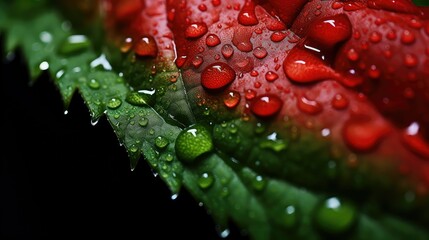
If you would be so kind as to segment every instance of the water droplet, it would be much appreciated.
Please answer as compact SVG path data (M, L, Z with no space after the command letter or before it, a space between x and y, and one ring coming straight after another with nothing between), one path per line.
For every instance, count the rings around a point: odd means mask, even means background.
M162 136L157 136L159 137L155 138L155 146L160 149L165 149L169 143L168 139Z
M269 82L273 82L279 78L278 74L272 71L268 71L265 75L265 79Z
M262 191L266 186L267 185L267 181L262 176L258 175L254 177L252 181L252 185L254 189L258 191Z
M90 88L96 90L100 88L100 83L95 79L90 79L88 83L87 84Z
M135 43L134 46L134 51L137 56L142 57L157 57L158 53L158 47L156 41L153 36L148 35L140 37Z
M404 55L404 65L410 68L414 67L418 65L418 60L416 56L413 54L409 53Z
M67 37L65 41L64 41L58 51L62 54L75 54L80 52L81 51L86 49L91 45L89 40L86 36L82 35L72 35L68 37Z
M199 4L198 7L199 10L203 12L207 11L207 6L204 4Z
M120 50L122 53L126 53L130 51L132 49L133 45L133 39L130 37L126 37L121 44L120 49Z
M271 117L277 114L281 110L283 103L281 99L278 96L274 95L266 94L268 95L262 95L257 97L253 100L250 108L251 110L256 116L261 117Z
M185 37L188 38L193 39L198 38L202 36L207 33L208 29L207 25L203 22L199 22L191 24L185 29Z
M203 87L209 90L219 90L224 88L228 85L236 78L236 74L234 70L227 64L222 62L215 62L206 67L201 74L201 83Z
M241 25L248 26L256 25L258 24L258 20L255 13L255 5L254 1L246 1L244 5L238 15L238 21Z
M221 41L217 35L215 34L209 34L208 36L207 34L206 41L206 45L210 47L213 47L218 45L222 42Z
M156 90L141 90L137 91L132 91L128 92L125 101L135 106L153 106L155 103L156 97L155 99L155 94Z
M402 138L406 146L412 151L421 156L425 158L429 158L429 143L425 140L420 132L420 127L419 123L415 122L412 122L405 130L402 135Z
M355 49L353 48L349 49L347 52L347 56L350 61L357 61L359 59L359 55Z
M197 124L192 126L181 131L177 137L175 144L175 148L178 158L183 161L188 162L192 162L196 160L200 156L213 150L213 146L212 139L210 132L202 125Z
M39 64L39 68L41 71L45 71L49 69L49 63L46 61L44 61Z
M256 92L254 90L250 89L249 89L245 91L245 99L247 100L251 100L255 98L256 96Z
M297 226L298 220L298 216L296 207L292 205L288 205L290 206L285 207L283 214L281 215L280 216L278 220L280 221L281 225L282 225L288 229L292 229Z
M233 108L237 106L240 101L240 97L241 98L239 93L235 91L229 91L224 97L223 101L226 107L227 106L229 108Z
M143 117L140 119L139 118L138 124L142 127L146 127L148 125L149 121L147 118Z
M342 94L336 94L333 98L331 102L333 108L338 109L336 110L341 110L347 108L349 104L349 101L347 97Z
M313 100L310 100L304 96L302 96L302 97L298 99L297 104L298 109L305 113L314 115L320 113L323 109L322 105L318 102Z
M123 102L119 99L117 98L112 98L106 103L108 104L106 104L108 108L112 109L116 109L120 107L122 103Z
M200 175L198 179L198 184L200 188L205 189L206 189L213 185L214 179L213 175L209 173L204 173Z
M267 50L263 47L256 47L253 51L253 55L257 58L262 59L266 57L268 53L267 54Z
M312 39L315 42L323 46L330 47L335 45L340 42L342 42L350 38L352 29L351 24L346 14L338 14L336 15L322 18L314 21L311 25L308 32L307 37Z
M380 77L381 73L379 69L378 69L376 65L371 65L369 69L368 70L368 76L373 79L376 79Z
M276 32L272 33L270 37L271 41L275 42L279 42L281 41L288 36L288 34L284 32Z
M228 59L229 58L234 54L234 50L233 46L229 44L226 44L222 46L221 52L224 57L224 58Z
M379 43L382 39L382 35L378 32L374 31L376 32L372 32L369 37L370 42L375 43Z
M52 40L53 39L52 34L46 31L42 31L39 36L40 40L44 43L50 43Z
M395 31L394 30L390 30L386 35L387 39L392 40L392 41L396 39L397 37L397 35Z
M204 61L203 57L198 55L197 56L196 55L192 61L192 65L196 68L200 67L201 65Z
M314 219L316 224L319 229L330 234L340 234L345 232L351 229L356 221L357 217L357 211L354 205L348 202L342 201L336 197L332 197L325 200L320 204L316 210Z
M366 151L371 150L376 147L376 146L387 133L387 129L380 125L373 122L371 118L365 115L355 115L350 117L350 119L346 121L343 127L343 136L346 143L352 148L359 151Z
M171 196L171 200L176 200L178 196L177 192L176 194L172 194Z
M407 30L404 30L402 34L401 35L401 42L404 44L410 44L414 43L416 39L415 40L415 36L411 31Z

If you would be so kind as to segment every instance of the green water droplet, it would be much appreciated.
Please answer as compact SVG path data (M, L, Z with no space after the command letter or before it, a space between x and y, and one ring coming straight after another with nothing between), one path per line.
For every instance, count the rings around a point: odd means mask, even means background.
M232 134L233 134L237 133L238 129L236 125L233 123L232 122L229 126L228 131Z
M200 156L208 152L212 151L213 147L212 137L210 133L204 126L197 124L183 130L178 136L176 140L175 147L176 153L180 160L187 162L191 162L195 160Z
M255 129L255 133L259 134L263 133L266 129L266 128L265 124L261 123L257 122L259 123L256 123Z
M151 135L154 135L155 133L155 131L152 127L149 131L150 136Z
M258 175L252 180L252 185L254 189L258 191L262 191L265 187L267 183L267 182L262 176Z
M89 79L88 85L90 88L96 90L100 88L100 83L95 79L91 79L90 81Z
M210 115L210 109L207 107L205 107L203 111L203 114L206 116Z
M137 146L133 144L133 146L132 144L129 148L129 151L132 153L136 153L138 151L138 147Z
M135 106L153 106L155 103L155 90L140 90L138 91L133 91L128 93L125 100L129 103Z
M149 121L147 118L143 117L138 121L138 122L140 126L145 127L148 125Z
M118 119L120 116L120 114L114 114L113 118L114 117L116 119Z
M66 55L71 54L76 54L82 51L87 49L91 44L88 38L84 35L72 35L68 37L67 37L59 49L59 53L62 54Z
M120 99L116 98L111 98L107 103L107 107L111 109L117 109L120 105L121 107L122 101Z
M279 152L286 149L287 148L287 144L285 140L279 138L276 132L273 133L267 136L267 139L264 140L259 143L259 146L262 148L266 149L270 149L276 152Z
M320 204L316 210L315 215L315 222L321 231L331 234L340 234L350 230L353 226L357 218L357 212L355 206L348 202L342 201L336 197L332 197L325 200Z
M156 147L158 147L160 149L164 149L169 143L168 139L162 136L157 136L159 137L155 138L155 143Z
M292 228L296 227L298 220L298 216L296 207L292 205L290 205L285 208L283 213L280 217L281 224L285 227L289 229L294 229Z
M169 153L165 156L165 160L168 162L172 162L174 160L174 156L170 153Z
M222 197L227 197L229 195L229 191L227 187L223 187L221 190L220 195Z
M209 188L213 184L214 180L214 178L212 174L208 173L202 173L198 179L198 184L200 188L205 189Z

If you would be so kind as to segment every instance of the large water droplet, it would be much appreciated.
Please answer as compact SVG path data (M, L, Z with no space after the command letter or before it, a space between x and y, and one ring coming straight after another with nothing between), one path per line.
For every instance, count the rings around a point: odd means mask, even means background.
M142 57L157 57L158 53L158 47L156 41L153 36L148 35L140 37L135 43L134 46L134 51L137 56Z
M188 26L185 30L185 37L188 38L193 39L198 38L202 36L207 33L208 29L207 25L203 22L196 22L198 23L193 23Z
M112 98L107 102L106 106L111 109L116 109L120 107L122 103L122 101L120 99L116 98Z
M340 234L345 232L351 229L356 221L357 217L357 212L355 206L348 202L342 201L336 197L332 197L325 200L320 204L316 210L314 219L316 224L319 229L327 233L332 234Z
M220 44L221 42L221 41L217 35L215 34L209 34L208 36L207 34L206 41L206 45L210 47L214 47Z
M244 5L238 15L238 22L242 25L246 26L250 26L258 24L258 20L255 13L255 5L254 1L246 1Z
M304 96L303 96L297 100L297 105L298 109L305 113L314 115L320 113L323 109L322 105L318 102L314 100L311 100L307 98Z
M162 136L157 136L159 137L155 138L155 146L159 149L164 149L168 146L169 142L168 139Z
M403 133L402 137L405 144L410 150L421 156L425 158L429 158L429 143L425 140L420 132L420 125L416 122L412 122L405 130Z
M213 147L212 138L210 133L207 128L201 125L197 124L183 130L178 136L175 143L175 147L176 153L180 160L187 162L192 162L196 160L200 156L211 151L212 151Z
M203 87L209 90L218 90L222 89L228 85L236 78L236 74L234 70L227 64L222 62L215 62L206 67L201 74L201 83Z

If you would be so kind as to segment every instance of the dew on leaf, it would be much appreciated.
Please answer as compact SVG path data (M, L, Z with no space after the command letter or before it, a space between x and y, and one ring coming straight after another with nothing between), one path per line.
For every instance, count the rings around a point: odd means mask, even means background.
M150 106L154 105L155 101L155 90L140 90L138 91L131 91L127 93L126 98L125 100L132 105L137 106Z
M252 180L252 186L255 190L260 191L261 191L266 187L267 183L267 182L264 177L263 177L259 175L255 176Z
M39 68L41 71L45 71L49 69L49 63L46 61L44 61L39 64Z
M214 176L210 173L204 172L206 173L201 174L198 179L198 184L200 188L205 189L206 189L213 185L214 180Z
M196 124L185 129L181 131L177 137L175 144L175 148L177 155L179 159L185 162L192 162L196 160L200 156L213 150L213 144L211 135L209 131L203 125Z
M116 109L121 106L122 102L120 99L116 98L112 98L106 103L108 104L106 104L108 108L112 109Z
M357 217L357 211L354 205L348 202L343 201L336 197L332 197L323 201L316 209L314 218L316 226L322 231L331 234L340 234L345 232L351 229L356 221Z
M46 31L42 31L39 35L40 40L44 43L48 43L52 42L52 40L53 38L51 33Z
M88 48L91 44L88 38L84 35L72 35L68 37L67 37L65 41L62 44L59 49L59 52L66 55L71 54L75 54Z
M289 229L293 229L297 225L298 221L298 216L296 207L292 205L287 205L289 206L285 207L283 214L281 214L279 218L280 222L285 228Z
M98 80L94 79L90 79L88 83L87 84L91 89L96 90L100 88L100 82L99 84Z
M165 149L169 143L168 139L162 136L157 136L159 137L155 138L155 146L160 149Z

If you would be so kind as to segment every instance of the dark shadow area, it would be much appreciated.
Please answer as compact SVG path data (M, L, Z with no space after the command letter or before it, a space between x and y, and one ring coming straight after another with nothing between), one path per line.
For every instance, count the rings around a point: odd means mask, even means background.
M216 231L215 224L204 208L199 206L184 188L176 200L171 200L170 191L159 177L155 177L146 162L141 162L135 171L131 173L125 148L121 146L108 122L103 117L95 126L91 125L89 112L81 98L76 94L68 110L68 114L64 114L64 107L59 93L46 73L41 76L33 86L29 86L29 79L26 64L18 52L14 58L11 54L2 62L0 70L1 90L2 145L0 171L0 240L19 239L27 240L36 239L167 239L222 239ZM237 228L231 226L231 234L225 239L244 239Z

